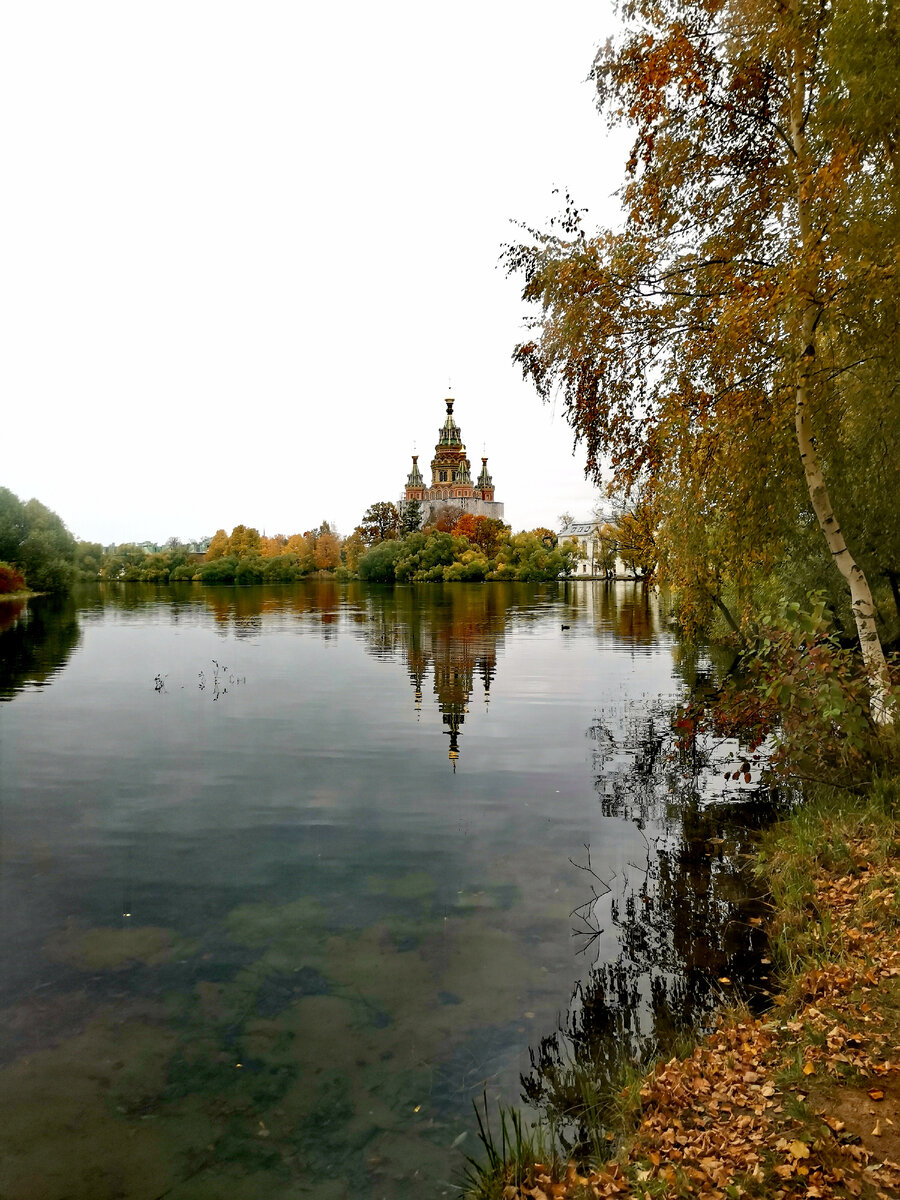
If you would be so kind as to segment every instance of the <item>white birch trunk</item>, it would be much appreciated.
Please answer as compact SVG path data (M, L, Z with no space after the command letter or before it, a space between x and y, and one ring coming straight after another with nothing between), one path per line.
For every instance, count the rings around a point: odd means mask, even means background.
M851 555L833 510L817 451L810 410L810 387L816 352L816 328L822 305L818 297L819 272L814 263L815 250L811 222L810 184L811 174L804 124L806 93L804 72L795 55L790 66L791 136L795 157L793 165L801 254L807 268L803 284L803 307L801 327L802 347L799 355L795 386L795 429L806 481L813 509L834 562L849 587L852 609L869 684L871 713L876 725L891 725L894 719L890 698L890 677L876 625L871 591L864 572Z

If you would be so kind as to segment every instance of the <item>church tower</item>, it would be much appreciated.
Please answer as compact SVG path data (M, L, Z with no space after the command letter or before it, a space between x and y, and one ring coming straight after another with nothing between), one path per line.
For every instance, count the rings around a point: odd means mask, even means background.
M408 501L413 500L421 501L424 497L425 483L418 465L418 455L412 455L412 469L407 479L405 499Z
M431 462L432 478L432 490L440 492L445 500L470 499L473 494L470 470L471 465L466 455L466 449L461 438L461 432L453 417L454 400L449 398L445 401L447 412L446 419L439 432L439 439L435 449L435 456Z
M444 506L457 507L474 514L503 520L503 504L495 501L493 481L487 470L487 457L482 457L482 470L477 482L473 485L470 461L453 413L455 402L453 398L446 398L446 418L439 430L434 456L431 462L431 482L427 486L418 466L418 455L413 455L412 468L407 479L404 497L406 501L420 501L423 508L423 523L427 523L433 511Z

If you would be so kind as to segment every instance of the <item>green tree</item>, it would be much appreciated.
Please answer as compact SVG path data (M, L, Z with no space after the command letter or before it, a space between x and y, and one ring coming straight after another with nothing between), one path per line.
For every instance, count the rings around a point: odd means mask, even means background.
M607 577L614 576L616 569L616 561L619 551L618 530L616 526L609 522L603 521L598 525L596 533L597 549L595 559L600 565L601 569Z
M18 561L20 547L26 536L28 528L23 504L19 498L7 488L0 486L0 560L14 563Z
M80 541L77 543L75 565L78 573L84 580L97 580L100 576L104 555L102 544Z
M378 583L390 583L395 581L395 565L403 549L403 543L395 540L389 540L376 543L359 559L358 568L360 579Z
M12 563L23 573L30 588L42 591L66 591L75 580L76 541L58 515L36 499L31 499L23 504L7 489L0 489L0 556Z
M422 504L417 500L409 500L402 504L399 511L398 529L401 537L417 532L421 527L423 517Z

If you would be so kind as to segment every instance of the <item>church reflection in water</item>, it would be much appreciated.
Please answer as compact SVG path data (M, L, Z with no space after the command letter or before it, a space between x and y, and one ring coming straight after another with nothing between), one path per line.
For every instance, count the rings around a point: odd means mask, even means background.
M449 737L448 757L454 767L460 755L460 738L473 699L489 704L492 683L496 675L498 650L502 648L507 622L513 615L506 587L429 587L426 604L420 589L399 589L365 597L368 611L367 636L370 651L380 657L405 656L416 711L421 713L430 675L431 689L440 713L444 732Z
M362 611L359 615L369 652L379 658L405 658L417 713L421 712L429 681L449 743L448 756L454 767L461 754L461 736L472 703L482 700L488 707L507 628L547 619L547 607L553 607L571 636L582 636L587 629L598 647L611 637L631 643L636 652L649 651L663 624L658 599L647 589L636 584L574 583L535 590L533 585L495 583L488 585L453 585L356 591L351 584L345 596L348 601L358 600Z
M423 645L408 653L409 676L414 688L416 710L421 711L424 684L430 668L433 672L433 691L441 715L445 733L450 736L448 757L455 764L460 755L459 738L478 679L482 685L485 705L489 704L491 683L496 673L498 633L490 629L475 630L467 629L461 637L448 628L431 628Z

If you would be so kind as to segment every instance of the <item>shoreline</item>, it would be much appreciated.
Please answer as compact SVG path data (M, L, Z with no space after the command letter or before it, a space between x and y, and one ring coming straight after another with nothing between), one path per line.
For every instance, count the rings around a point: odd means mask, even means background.
M737 1200L740 1196L833 1198L858 1197L885 1200L900 1194L900 776L877 780L861 798L818 786L797 812L764 834L754 868L770 889L773 914L768 924L777 980L772 1006L758 1018L741 1008L724 1009L713 1032L697 1040L690 1054L655 1063L620 1093L620 1128L600 1134L620 1149L604 1161L579 1163L553 1157L522 1140L522 1155L481 1173L468 1196L481 1200L598 1200L602 1197L669 1198L699 1196L714 1200Z

